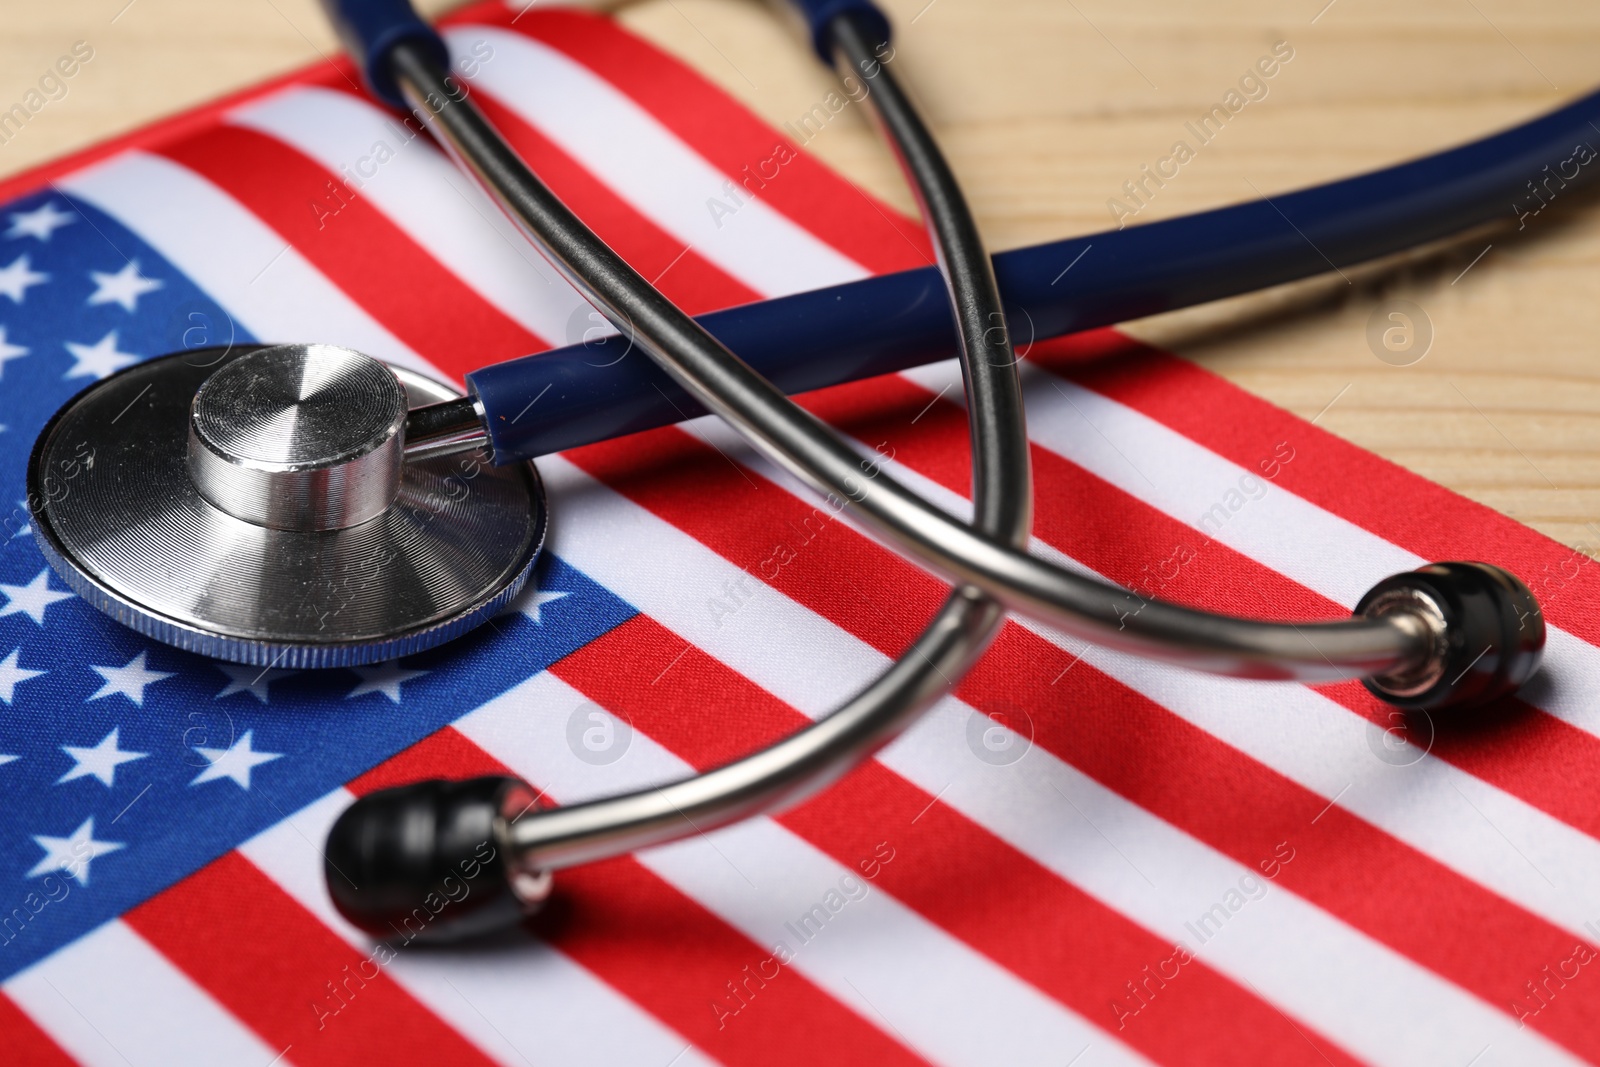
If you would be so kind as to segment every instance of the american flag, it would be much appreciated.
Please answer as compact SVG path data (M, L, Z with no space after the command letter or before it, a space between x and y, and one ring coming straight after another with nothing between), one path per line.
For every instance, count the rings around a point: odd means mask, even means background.
M575 341L599 323L415 127L369 102L338 63L316 67L8 183L0 225L0 792L0 1060L8 1064L685 1064L1552 1063L1600 1059L1600 581L1593 560L1341 441L1185 362L1106 331L1031 346L1024 365L1038 493L1035 550L1153 597L1283 618L1342 615L1376 579L1432 559L1483 558L1512 568L1537 590L1552 628L1545 670L1515 703L1464 722L1400 718L1353 682L1325 687L1235 682L1149 665L1013 621L972 676L903 738L821 797L787 813L561 875L548 910L504 939L449 949L368 940L336 916L322 883L321 840L353 796L413 779L511 770L560 803L671 779L749 751L832 709L898 653L942 597L938 583L874 544L707 419L544 459L554 533L532 588L492 624L435 652L365 669L265 673L188 655L123 630L65 591L28 535L23 476L31 439L74 391L138 360L201 345L288 340L336 342L452 380L478 365ZM871 200L672 58L599 16L478 5L445 21L458 72L523 155L614 247L694 313L924 264L932 254L916 223ZM969 506L959 372L944 364L804 398L914 487L957 513Z

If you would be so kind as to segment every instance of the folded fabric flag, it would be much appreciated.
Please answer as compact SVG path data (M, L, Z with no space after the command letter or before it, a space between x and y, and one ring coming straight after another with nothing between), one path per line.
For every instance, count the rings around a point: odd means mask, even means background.
M1359 687L1234 682L1148 664L1014 621L968 680L897 743L823 795L787 813L561 875L548 910L502 940L452 949L369 941L335 915L322 882L321 840L352 797L410 779L511 770L561 804L675 778L763 745L837 706L901 651L944 593L707 419L540 460L552 501L553 536L533 586L511 610L449 647L379 667L292 673L217 663L138 638L64 591L27 532L23 471L33 435L74 391L139 360L190 347L258 341L332 341L451 380L476 366L577 340L601 323L414 125L372 104L341 64L319 66L8 183L0 220L0 792L0 1059L9 1064L666 1064L1549 1063L1600 1059L1600 579L1592 560L1358 449L1186 363L1108 331L1030 346L1024 368L1038 490L1035 551L1128 586L1131 613L1149 596L1274 618L1340 616L1379 578L1435 559L1485 559L1516 570L1542 597L1551 633L1545 671L1513 705L1459 722L1400 716ZM918 225L865 196L682 65L602 17L478 5L445 20L458 74L532 166L621 253L694 313L923 264L932 256ZM958 370L948 364L807 396L805 403L942 506L965 509L969 473Z

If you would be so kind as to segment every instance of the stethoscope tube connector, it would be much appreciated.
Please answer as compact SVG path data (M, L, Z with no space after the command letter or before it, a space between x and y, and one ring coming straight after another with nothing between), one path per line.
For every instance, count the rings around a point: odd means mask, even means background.
M1502 568L1479 562L1447 562L1432 564L1384 579L1370 590L1355 607L1355 615L1371 618L1407 614L1422 621L1433 634L1432 651L1425 661L1405 669L1364 679L1365 686L1379 698L1400 708L1423 711L1475 709L1512 696L1539 667L1546 638L1545 623L1536 598L1526 584Z

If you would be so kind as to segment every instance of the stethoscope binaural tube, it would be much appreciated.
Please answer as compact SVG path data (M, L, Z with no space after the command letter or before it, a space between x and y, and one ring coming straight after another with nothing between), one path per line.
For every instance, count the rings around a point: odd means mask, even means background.
M582 295L705 407L722 416L767 457L817 490L847 504L858 521L901 553L954 584L976 585L1008 608L1096 643L1213 673L1249 678L1319 681L1364 677L1385 697L1434 707L1483 698L1527 677L1516 640L1479 663L1496 665L1492 679L1452 661L1448 621L1441 610L1413 610L1385 600L1386 610L1345 620L1280 623L1223 616L1156 600L1144 600L1136 613L1126 610L1126 591L1063 569L964 525L910 492L881 470L866 478L862 461L846 442L786 397L658 292L599 240L535 177L452 80L441 60L443 46L409 36L384 53L382 62L435 134ZM1528 621L1538 617L1530 594L1508 575L1487 584L1489 599ZM1418 677L1439 681L1447 675L1472 684L1419 686Z
M654 290L580 223L516 156L447 76L442 44L407 11L410 21L380 49L347 22L345 36L367 55L374 89L395 88L413 109L428 116L434 133L586 298L693 396L731 423L763 453L815 487L848 500L861 521L897 548L961 586L972 586L1002 604L1096 641L1218 673L1249 677L1322 680L1359 674L1379 695L1404 706L1445 708L1480 702L1514 690L1535 670L1543 643L1543 624L1532 596L1512 575L1484 564L1442 564L1386 580L1364 598L1355 619L1294 625L1225 617L1150 600L1132 617L1119 606L1125 592L1031 558L1010 539L954 522L880 472L866 485L853 451ZM378 883L339 901L348 916L381 931L377 916L427 886L442 856L480 832L501 850L505 901L543 891L549 871L718 826L806 795L871 751L884 735L852 734L848 706L807 731L735 764L659 789L552 811L527 811L525 790L516 782L436 783L369 798L341 819L329 841L330 886L339 894L336 858L350 861ZM802 5L831 15L818 51L829 52L837 26L866 24L857 2ZM361 4L364 19L380 6L393 14L406 6ZM957 636L950 647L958 651L980 643ZM450 827L476 827L458 839ZM975 595L962 588L950 604ZM709 826L690 815L711 813Z

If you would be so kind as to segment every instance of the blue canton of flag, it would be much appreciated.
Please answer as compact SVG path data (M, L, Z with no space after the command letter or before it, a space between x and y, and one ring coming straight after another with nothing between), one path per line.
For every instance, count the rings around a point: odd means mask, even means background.
M517 609L439 652L368 668L293 672L220 663L145 640L81 602L49 569L32 539L25 497L25 466L34 437L52 413L78 391L136 362L178 350L255 341L219 305L140 238L95 207L52 192L22 199L0 210L0 493L6 504L0 534L0 788L8 802L0 812L0 980L152 895L632 616L634 610L558 560L546 559Z

